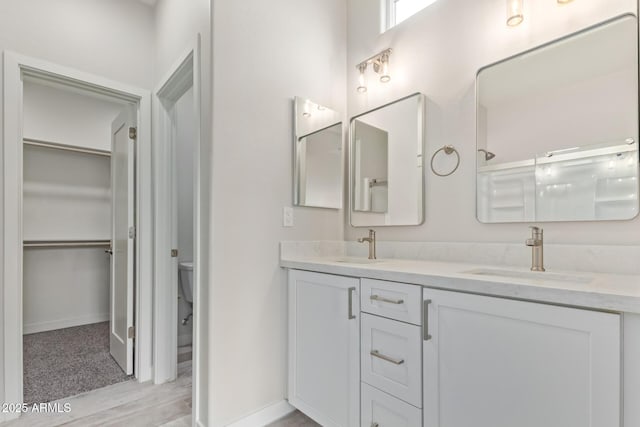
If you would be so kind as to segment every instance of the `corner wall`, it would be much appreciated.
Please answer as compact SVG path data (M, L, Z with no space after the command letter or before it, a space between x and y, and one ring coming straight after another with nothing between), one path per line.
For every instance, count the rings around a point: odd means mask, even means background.
M294 228L282 228L282 207L292 205L292 97L301 95L345 114L346 26L346 4L344 0L286 0L273 2L247 0L213 2L214 60L213 186L212 283L212 350L213 374L211 403L214 413L213 426L225 425L283 399L286 394L286 277L279 267L279 241L284 240L342 240L343 214L340 210L294 208Z
M456 173L446 178L436 177L425 167L426 221L421 227L377 227L379 240L449 242L522 242L527 236L527 224L480 224L475 217L475 77L477 70L483 66L626 12L636 13L636 0L608 0L576 1L560 7L555 0L525 1L525 21L514 29L506 26L505 0L440 0L380 36L379 2L368 0L348 0L348 73L347 88L349 117L417 91L424 93L430 101L427 110L427 137L425 155L426 165L436 150L446 144L453 144L461 153L461 166ZM548 243L640 245L640 218L631 221L572 223L542 223ZM391 82L385 85L377 83L370 84L368 93L356 93L357 77L356 63L387 47L394 49L390 59ZM350 227L347 213L345 229L346 239L352 240L364 234L366 229Z

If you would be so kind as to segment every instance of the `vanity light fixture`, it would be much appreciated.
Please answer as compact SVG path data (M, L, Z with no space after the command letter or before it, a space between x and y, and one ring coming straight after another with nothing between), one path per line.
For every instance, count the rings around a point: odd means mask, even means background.
M356 67L359 71L359 84L356 90L360 93L363 93L367 91L366 81L366 77L365 73L368 66L371 65L374 71L380 75L380 80L383 84L389 82L391 78L389 71L389 59L392 49L388 48L359 63Z
M506 22L508 26L513 27L517 26L522 23L524 19L523 8L523 0L507 0L507 20Z

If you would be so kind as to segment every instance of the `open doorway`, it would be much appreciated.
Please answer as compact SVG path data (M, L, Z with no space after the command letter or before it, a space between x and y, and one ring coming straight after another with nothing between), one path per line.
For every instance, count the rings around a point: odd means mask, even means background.
M133 294L134 240L127 237L128 229L134 226L134 167L133 144L129 130L137 127L133 107L129 103L28 76L23 83L23 170L22 189L23 259L23 320L24 402L28 404L48 402L129 379L133 372L133 339L128 338L128 330L133 327Z
M150 93L99 77L20 55L4 52L4 193L3 309L4 313L4 400L17 403L42 403L134 377L140 381L149 381L152 370L151 262L152 255L151 214L150 167Z
M200 238L200 179L198 155L201 149L200 144L199 53L199 40L196 40L177 61L156 92L157 99L156 122L157 149L155 159L156 206L155 215L156 234L155 249L156 282L155 331L155 375L154 380L157 384L173 380L191 372L191 366L197 370L197 339L200 319L198 315L200 268L199 256ZM193 389L197 390L199 377L193 376ZM198 395L194 391L193 398L196 407Z

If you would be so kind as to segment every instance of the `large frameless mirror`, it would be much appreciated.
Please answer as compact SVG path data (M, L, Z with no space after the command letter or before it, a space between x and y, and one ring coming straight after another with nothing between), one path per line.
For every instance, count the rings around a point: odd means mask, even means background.
M299 206L340 209L342 205L342 123L337 112L307 99L296 97L294 101L294 205Z
M424 220L424 196L423 161L425 100L424 95L417 93L352 118L350 125L350 220L352 226L377 226L420 225Z
M477 219L482 222L582 221L631 219L638 214L638 26L636 16L625 15L484 68L477 74Z

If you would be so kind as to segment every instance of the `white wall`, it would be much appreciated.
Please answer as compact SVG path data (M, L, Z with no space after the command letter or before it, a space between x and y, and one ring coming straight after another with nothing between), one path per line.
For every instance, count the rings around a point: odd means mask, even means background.
M23 318L24 334L39 332L105 321L109 320L109 290L110 268L109 255L104 253L104 248L54 249L44 249L32 248L24 251L24 276L23 293L24 305Z
M368 0L348 0L349 49L348 66L348 113L352 116L417 91L423 92L430 99L427 110L427 139L425 161L429 160L436 150L446 144L453 144L460 151L462 158L460 169L447 179L426 172L426 223L418 227L394 227L377 229L380 240L488 242L521 242L528 234L525 224L480 224L475 217L475 73L483 66L625 12L636 12L636 2L632 0L612 0L576 1L561 7L554 1L525 1L525 21L517 28L508 28L505 24L505 0L440 0L386 33L379 35L379 3ZM640 219L631 221L596 223L545 223L545 240L552 243L640 244L640 234L636 232ZM357 77L356 63L387 47L394 49L390 59L391 82L384 85L369 79L370 85L367 94L356 93ZM363 235L364 230L346 226L346 238L352 240Z
M123 105L105 99L69 91L56 87L26 82L24 86L23 125L23 133L25 138L29 138L70 145L92 148L111 151L111 123L123 109Z
M284 398L286 378L286 277L279 267L278 243L282 240L342 239L343 214L337 210L294 208L295 227L282 228L282 207L292 205L292 98L298 95L344 113L346 54L346 3L342 0L286 0L275 2L248 0L214 2L213 16L214 44L213 199L212 283L213 373L211 405L215 414L210 426L225 425Z
M8 50L34 57L148 89L152 73L153 37L153 14L150 8L138 2L127 0L60 0L53 2L46 0L22 0L18 2L0 1L0 50ZM4 383L4 378L0 376L0 383Z

